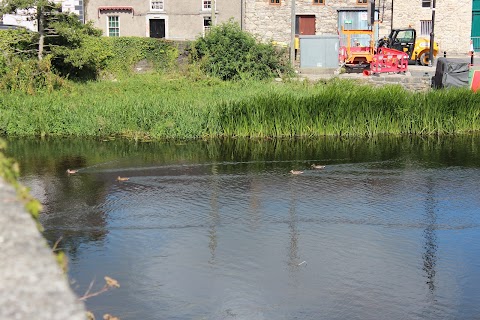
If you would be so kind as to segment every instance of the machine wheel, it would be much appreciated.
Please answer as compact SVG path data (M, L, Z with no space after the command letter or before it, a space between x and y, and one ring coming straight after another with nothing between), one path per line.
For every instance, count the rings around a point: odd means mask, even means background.
M426 66L430 65L429 64L430 58L429 53L425 52L423 53L422 53L419 60L420 60L421 65Z

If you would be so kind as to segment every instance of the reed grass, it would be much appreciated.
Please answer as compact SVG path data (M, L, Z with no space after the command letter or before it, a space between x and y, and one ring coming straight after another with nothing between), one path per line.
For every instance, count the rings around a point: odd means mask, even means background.
M409 92L398 86L387 86L379 89L367 86L359 86L348 82L336 81L325 85L317 85L314 91L308 95L272 94L267 93L261 96L229 103L222 115L225 135L252 136L320 136L324 135L353 136L359 135L372 136L380 134L414 134L421 135L466 133L479 131L480 96L465 89L456 89L418 93Z
M398 86L388 86L381 88L362 86L352 82L338 80L317 84L293 81L281 83L253 81L225 82L212 78L205 78L194 81L180 74L164 75L140 75L116 81L106 81L72 85L62 90L47 94L40 93L34 96L5 93L0 96L0 133L15 136L66 136L95 137L122 136L137 139L186 139L212 137L285 137L334 135L339 136L373 136L381 134L409 134L424 135L478 132L480 128L480 96L467 90L455 89L416 93L407 91Z

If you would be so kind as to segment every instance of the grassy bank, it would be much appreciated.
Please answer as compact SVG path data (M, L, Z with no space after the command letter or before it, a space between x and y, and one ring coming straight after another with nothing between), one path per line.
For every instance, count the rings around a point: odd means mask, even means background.
M374 88L343 81L313 84L296 82L278 83L253 81L227 82L211 79L193 81L179 75L139 75L122 80L74 84L60 91L32 96L18 94L2 94L0 98L0 132L7 135L32 136L97 136L102 137L117 135L140 139L191 138L225 136L248 136L253 137L284 136L359 135L394 134L450 134L480 131L480 96L465 90L432 91L427 93L412 93L395 86L380 88Z

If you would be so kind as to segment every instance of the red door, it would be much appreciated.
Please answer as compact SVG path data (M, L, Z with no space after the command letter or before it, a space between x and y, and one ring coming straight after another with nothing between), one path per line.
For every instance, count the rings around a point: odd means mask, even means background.
M296 34L303 35L314 35L316 34L315 21L316 20L314 15L301 15L297 16L297 30Z

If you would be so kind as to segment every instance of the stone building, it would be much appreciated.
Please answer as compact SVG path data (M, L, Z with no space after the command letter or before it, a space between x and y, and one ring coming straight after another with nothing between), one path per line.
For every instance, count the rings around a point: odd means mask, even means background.
M211 25L212 13L211 6L215 4L214 24L219 24L232 18L240 23L243 29L254 34L263 41L276 41L289 45L291 41L292 0L131 0L127 1L109 0L54 0L62 3L63 10L76 12L83 21L93 21L95 26L103 30L105 36L140 36L166 38L173 40L191 40L203 34ZM342 29L367 29L367 0L295 0L295 34L300 35L340 35ZM439 44L441 53L446 50L447 55L464 55L470 50L470 39L473 39L475 48L480 50L480 0L436 0L435 39ZM414 27L417 31L417 35L429 35L432 22L431 0L376 0L376 18L378 22L374 28L376 38L388 35L392 27L399 28ZM37 29L35 22L28 19L29 12L3 16L3 22L7 24L23 25L33 30Z
M340 34L342 26L346 29L367 29L367 0L295 0L296 35L311 35ZM292 0L246 0L245 13L245 30L255 34L265 41L273 40L287 43L291 43L291 32ZM378 22L375 27L377 37L381 37L390 33L391 25L392 0L376 0L376 18Z
M470 49L470 38L472 34L472 0L437 0L436 5L434 25L434 36L442 55L445 50L448 55L466 55ZM411 26L417 30L417 35L422 35L429 36L432 24L432 13L431 4L432 0L417 0L413 1L395 1L393 8L393 28L402 28Z
M343 25L344 29L360 29L367 28L367 0L295 0L295 14L296 18L295 29L296 35L313 34L319 35L328 34L339 34ZM435 40L439 43L440 51L445 51L450 55L466 54L469 49L470 39L472 32L472 0L463 0L460 5L458 0L437 0L436 5L435 30ZM265 41L273 40L291 44L291 32L292 0L245 0L245 29L255 34ZM430 7L431 0L410 0L406 1L392 0L376 0L376 18L379 23L375 26L376 38L381 37L390 33L391 28L406 28L410 26L416 29L418 35L429 35L432 24L432 11Z
M89 0L85 10L85 21L94 21L94 26L102 30L105 36L133 36L163 38L174 40L192 40L201 35L210 27L212 19L212 4L215 4L214 24L222 23L232 18L240 22L242 11L241 0L232 1L220 0L177 0L173 1L165 0L132 0L128 1L106 0Z

